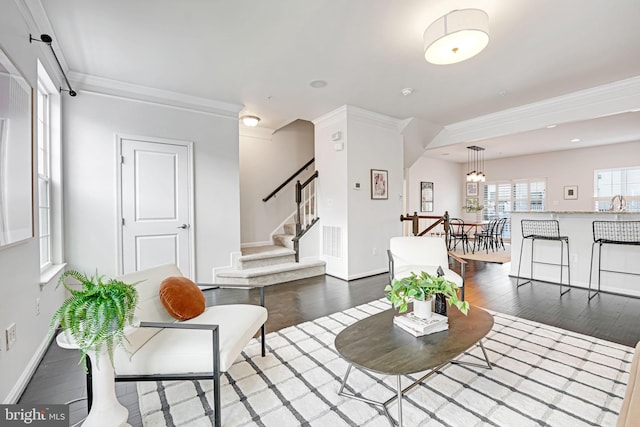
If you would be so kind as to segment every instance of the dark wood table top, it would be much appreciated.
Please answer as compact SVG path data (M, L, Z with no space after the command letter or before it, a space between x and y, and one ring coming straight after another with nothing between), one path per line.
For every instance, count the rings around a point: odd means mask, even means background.
M347 327L336 336L335 347L344 359L359 367L383 374L394 375L405 375L432 369L450 361L471 347L488 334L494 323L493 316L479 307L471 306L467 317L454 307L447 307L449 330L420 337L416 337L394 325L393 317L396 313L393 308L361 320Z

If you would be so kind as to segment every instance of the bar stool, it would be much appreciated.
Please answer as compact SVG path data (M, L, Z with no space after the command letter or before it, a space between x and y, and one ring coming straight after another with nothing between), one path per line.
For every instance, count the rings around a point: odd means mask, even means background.
M571 290L569 256L569 240L568 236L561 236L559 232L559 224L557 220L521 220L522 238L518 270L518 275L516 285L518 287L531 282L533 279L533 263L555 265L560 267L560 297ZM536 240L557 241L561 242L561 251L560 264L551 263L538 261L534 261L534 244ZM531 240L531 268L530 272L531 277L526 281L520 284L520 272L522 259L523 247L524 243L527 239ZM564 266L567 268L568 276L568 281L567 286L570 287L563 292L562 288L563 270ZM567 263L564 265L564 246L565 242L567 250Z
M633 275L640 275L640 273L636 273L616 270L601 269L602 250L602 246L606 244L621 245L640 245L640 221L593 221L592 225L593 229L593 241L592 245L589 284L588 302L600 292L601 271ZM598 289L591 296L591 289L595 244L598 244Z

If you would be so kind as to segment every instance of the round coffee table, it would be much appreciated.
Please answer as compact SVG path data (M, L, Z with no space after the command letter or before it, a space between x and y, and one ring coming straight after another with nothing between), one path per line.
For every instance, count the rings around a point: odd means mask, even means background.
M346 328L337 335L335 341L335 348L349 364L347 371L340 387L339 394L382 407L391 425L396 425L388 410L388 405L394 401L398 400L398 425L402 426L402 396L414 387L449 363L456 363L491 369L491 365L481 341L488 334L494 323L493 316L481 308L472 306L466 317L454 307L448 307L448 330L427 335L420 337L416 337L394 325L393 320L396 310L390 309L361 320ZM366 399L344 391L349 374L354 365L360 368L387 375L397 375L397 394L384 402ZM452 360L476 344L480 345L487 365ZM421 372L431 370L427 374L403 389L401 385L401 376Z

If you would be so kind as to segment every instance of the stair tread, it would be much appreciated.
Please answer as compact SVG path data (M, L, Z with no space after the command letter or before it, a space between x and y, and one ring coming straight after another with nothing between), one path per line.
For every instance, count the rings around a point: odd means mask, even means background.
M291 271L327 265L326 262L321 260L311 260L305 261L303 260L298 263L294 262L252 268L241 270L230 269L217 272L216 275L220 277L239 277L246 278Z
M277 245L271 245L267 246L251 248L243 248L243 255L238 258L238 259L243 261L261 259L284 256L295 255L295 251L289 248Z

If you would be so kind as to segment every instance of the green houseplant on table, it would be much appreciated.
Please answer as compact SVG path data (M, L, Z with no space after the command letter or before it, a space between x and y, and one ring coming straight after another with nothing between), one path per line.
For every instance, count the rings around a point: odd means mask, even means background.
M469 309L469 302L459 300L455 283L448 280L443 276L433 276L423 271L419 276L412 272L410 276L399 280L394 279L391 284L385 287L386 297L400 313L406 312L408 308L408 303L412 301L429 301L435 294L443 294L447 299L449 306L454 305L464 314L466 315Z
M78 348L81 353L80 363L86 366L85 362L88 352L94 352L98 356L105 348L112 363L115 346L124 347L124 327L133 322L133 318L138 299L138 294L134 286L114 279L104 280L104 276L94 275L90 277L73 269L63 273L57 285L62 284L70 294L54 314L51 320L50 327L51 334L59 323L61 327ZM68 284L68 277L79 283L73 284Z

